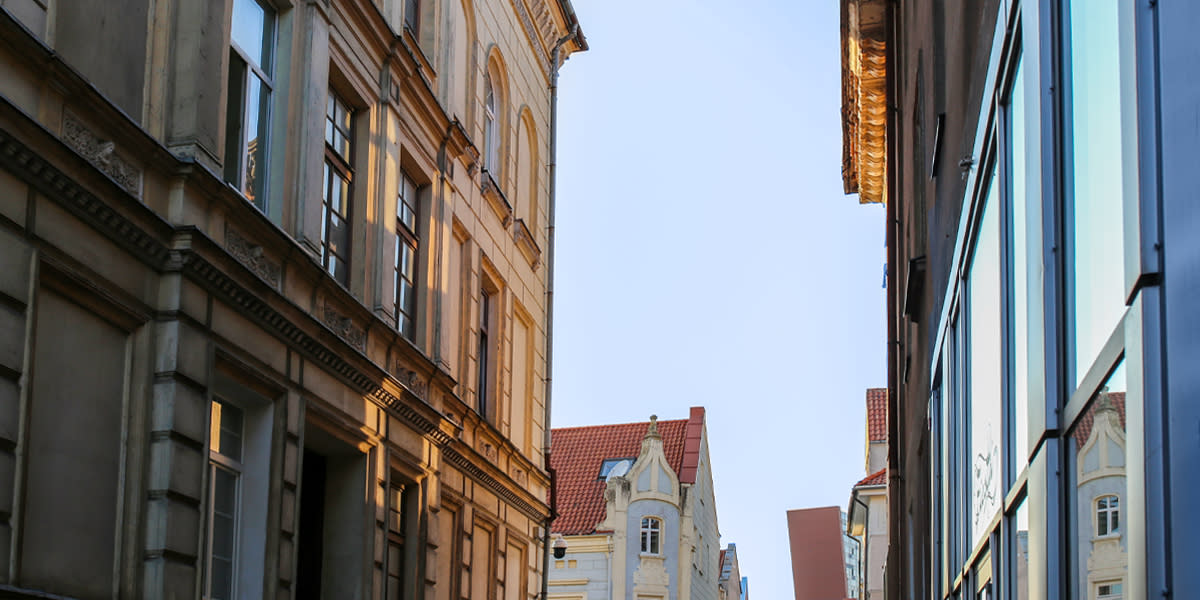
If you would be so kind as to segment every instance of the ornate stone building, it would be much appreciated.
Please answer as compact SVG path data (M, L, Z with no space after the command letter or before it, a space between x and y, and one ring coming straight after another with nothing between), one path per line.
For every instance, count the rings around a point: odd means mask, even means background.
M522 600L541 594L551 479L547 467L549 324L552 274L555 80L565 58L588 47L568 0L79 0L7 0L0 4L0 366L0 595L10 597L133 598L344 598Z
M549 569L550 600L718 600L721 596L722 565L704 408L692 407L688 419L634 423L553 429L553 465L559 474L559 516L552 531L566 543L566 555Z

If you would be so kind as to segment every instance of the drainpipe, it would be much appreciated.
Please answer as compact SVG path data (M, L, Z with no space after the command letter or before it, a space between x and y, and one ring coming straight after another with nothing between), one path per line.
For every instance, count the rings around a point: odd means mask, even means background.
M867 600L866 593L866 583L868 574L866 569L867 559L867 554L869 550L870 530L870 509L868 504L863 501L857 492L853 492L853 499L854 503L862 507L864 515L864 526L862 539L857 541L860 549L859 562L859 596L860 600Z
M546 371L544 379L544 438L543 442L544 464L549 477L550 489L550 515L545 521L543 529L543 566L541 600L547 600L551 544L551 524L557 517L556 474L550 463L553 347L553 305L555 241L556 173L557 131L557 109L559 58L561 47L578 35L578 25L574 25L568 33L556 42L551 53L550 100L550 144L548 169L549 187L547 235L546 288L545 296L546 308Z

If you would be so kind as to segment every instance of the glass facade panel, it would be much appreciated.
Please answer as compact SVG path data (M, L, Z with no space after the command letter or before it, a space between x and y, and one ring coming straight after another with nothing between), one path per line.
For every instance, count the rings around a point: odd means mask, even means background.
M1012 554L1015 561L1011 571L1013 579L1013 600L1026 600L1030 599L1029 580L1029 513L1027 502L1023 500L1016 511L1012 520L1013 538L1013 550Z
M1123 362L1093 397L1074 423L1067 438L1070 505L1073 541L1067 546L1073 553L1071 564L1073 569L1069 582L1074 591L1072 597L1080 599L1101 597L1100 588L1119 589L1128 575L1128 545L1123 525L1126 519L1120 513L1126 499L1125 392L1125 373Z
M970 548L988 533L988 527L1002 502L1001 441L1001 308L1000 244L996 174L993 170L990 188L986 196L967 283L969 332L969 437L970 458L967 463L970 485Z
M1042 344L1041 316L1029 314L1040 310L1042 293L1040 265L1041 259L1040 206L1031 206L1026 189L1027 176L1026 153L1024 64L1023 56L1018 59L1009 95L1008 116L1009 135L1008 156L1011 258L1012 340L1012 446L1013 466L1010 478L1014 478L1028 462L1028 413L1031 400L1039 405L1043 396L1040 377L1031 377L1031 357L1040 357L1040 352L1030 352L1030 344Z
M1123 173L1123 150L1134 151L1133 140L1123 139L1120 49L1118 30L1118 2L1114 0L1077 0L1068 3L1067 32L1069 62L1066 66L1071 100L1067 115L1071 144L1071 235L1074 360L1076 385L1081 381L1122 316L1125 304L1124 285L1123 202L1124 177L1137 175Z

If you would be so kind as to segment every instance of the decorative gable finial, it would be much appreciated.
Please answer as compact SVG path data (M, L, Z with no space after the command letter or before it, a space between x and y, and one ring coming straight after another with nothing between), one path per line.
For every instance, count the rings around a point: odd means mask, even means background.
M657 424L657 415L650 415L650 423L646 435L647 438L652 438L661 439L661 436L658 431Z

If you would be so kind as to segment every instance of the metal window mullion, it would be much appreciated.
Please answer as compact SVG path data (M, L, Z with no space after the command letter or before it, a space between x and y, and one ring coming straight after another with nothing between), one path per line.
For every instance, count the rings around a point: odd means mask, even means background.
M273 91L273 84L272 77L265 72L255 61L250 58L248 53L243 50L232 38L230 44L231 48L238 53L243 62L248 66L248 70L258 76L264 83L270 91Z

